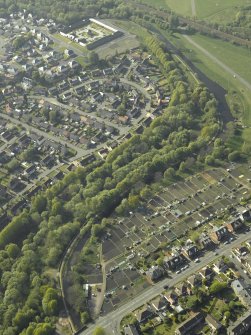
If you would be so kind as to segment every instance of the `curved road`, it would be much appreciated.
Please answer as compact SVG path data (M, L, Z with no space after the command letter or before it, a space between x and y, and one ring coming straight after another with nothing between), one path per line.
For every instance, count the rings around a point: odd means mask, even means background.
M251 84L228 66L221 61L204 48L201 46L196 42L189 36L188 35L184 35L184 39L185 38L193 45L198 49L205 55L218 65L224 70L228 73L233 76L243 84L248 89L251 91Z

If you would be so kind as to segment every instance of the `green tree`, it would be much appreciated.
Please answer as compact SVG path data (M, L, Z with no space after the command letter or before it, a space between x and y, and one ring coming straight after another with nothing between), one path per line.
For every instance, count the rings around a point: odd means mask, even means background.
M211 285L210 284L209 290L211 294L216 294L220 292L226 288L227 287L227 283L225 282L220 282L216 280L215 279Z
M177 28L179 24L179 20L177 16L175 15L170 15L169 20L168 19L169 23L170 29L175 29Z
M97 65L99 61L99 57L97 53L93 51L92 50L89 54L89 62L93 65Z
M234 151L230 153L229 152L228 159L231 163L232 162L237 162L239 161L241 157L241 153L238 151L236 150Z
M59 113L55 110L51 110L49 113L49 121L54 124L56 124L58 122L59 118Z
M105 330L101 327L97 327L94 331L92 335L106 335L106 334Z
M208 165L214 165L215 164L215 160L213 156L211 155L207 155L205 159L205 163Z
M26 236L27 236L30 231L32 227L32 223L30 219L28 214L25 212L15 217L14 218L0 233L0 247L4 247L8 244L10 243L14 243L17 241L19 241Z
M186 303L186 307L189 309L193 309L197 307L199 303L199 302L198 298L194 295L192 295L188 297Z
M43 195L38 195L33 199L32 204L32 210L34 210L34 212L38 212L40 214L46 209L47 201L46 197Z
M37 156L38 152L37 148L33 146L29 146L27 150L26 150L22 153L20 158L25 161L31 162L35 160Z
M27 311L21 310L23 311L18 311L13 321L13 324L18 327L19 331L23 330L22 329L27 327L29 323L32 319L34 315L34 312L31 310L25 310Z
M14 158L6 165L8 166L6 166L9 172L13 172L18 168L20 164L16 158Z
M85 311L81 313L81 322L82 324L86 324L90 321L90 317L88 313L88 312Z
M100 238L103 235L104 231L104 226L103 226L100 224L94 224L92 227L91 231L93 236L98 237L96 238Z
M13 40L12 44L15 49L18 49L22 47L25 43L27 39L26 40L25 36L18 36Z
M16 244L12 243L11 243L7 245L6 250L6 251L9 256L10 257L14 259L17 258L17 257L20 253L20 249Z
M224 319L225 317L226 322L228 322L231 316L231 315L230 311L226 311L224 314Z
M53 316L51 315L56 315L58 311L58 295L56 290L52 288L48 288L46 291L42 301L42 305L44 312L48 315Z
M34 335L53 335L55 330L55 329L51 324L47 323L42 323L37 325L34 331Z
M175 171L173 167L169 167L166 171L165 170L164 177L168 179L172 179L175 178Z

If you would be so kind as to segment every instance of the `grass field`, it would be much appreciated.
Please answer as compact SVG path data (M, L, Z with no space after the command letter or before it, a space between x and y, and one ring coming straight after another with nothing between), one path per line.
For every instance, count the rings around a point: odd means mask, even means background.
M133 36L126 36L128 37L123 37L115 40L107 44L105 44L94 50L96 51L99 56L100 59L108 59L114 55L123 53L132 48L135 48L139 46L139 41Z
M109 20L117 26L120 27L128 32L136 35L140 41L145 38L151 36L151 34L143 27L133 22L125 20Z
M62 35L57 33L57 34L52 35L60 42L54 42L54 45L57 46L62 49L64 48L64 49L68 48L73 47L79 50L80 52L87 53L87 48L78 44L78 43L72 41L66 37L62 36Z
M196 14L198 18L206 18L210 20L211 21L219 22L219 23L231 21L233 20L240 7L246 6L251 4L251 0L199 0L195 0L196 10ZM186 1L190 2L192 1L188 0Z
M196 17L203 19L203 18L207 18L209 21L222 23L231 22L234 18L240 7L246 6L251 4L251 0L194 0L195 3ZM168 8L181 15L186 16L192 16L192 0L142 0L147 4L154 6L158 8Z
M159 9L160 8L168 8L179 14L186 16L190 16L192 13L191 4L191 0L154 0L156 1L150 0L143 0L145 3L153 6Z
M74 59L83 67L85 67L89 64L88 61L87 57L79 56Z
M228 42L223 41L219 39L215 39L197 34L192 36L192 39L196 42L201 46L206 49L210 52L216 57L222 61L228 66L230 67L245 79L251 83L251 67L247 65L251 63L251 50L242 47L236 46Z

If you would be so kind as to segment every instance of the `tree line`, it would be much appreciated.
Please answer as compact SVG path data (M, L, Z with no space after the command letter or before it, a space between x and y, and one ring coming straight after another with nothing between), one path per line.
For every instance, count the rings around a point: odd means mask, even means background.
M98 238L105 226L99 224L114 211L121 215L126 214L130 208L136 208L149 193L150 186L157 181L172 177L189 169L191 156L194 160L194 164L204 164L210 153L215 160L227 150L219 140L211 149L207 146L219 130L217 101L203 85L190 85L182 70L169 53L165 52L162 44L155 37L145 39L144 44L160 68L168 84L168 89L171 93L170 103L161 116L155 118L151 124L141 135L136 134L113 150L108 156L105 162L95 162L84 168L79 168L65 176L62 180L33 198L30 207L17 216L0 234L0 325L0 335L31 334L47 335L52 333L55 326L59 310L62 306L56 278L53 274L70 240L88 224L92 227L93 238ZM88 310L81 297L83 280L78 282L79 299L76 311L84 324L88 319ZM73 275L79 278L77 270ZM50 3L45 1L46 6Z

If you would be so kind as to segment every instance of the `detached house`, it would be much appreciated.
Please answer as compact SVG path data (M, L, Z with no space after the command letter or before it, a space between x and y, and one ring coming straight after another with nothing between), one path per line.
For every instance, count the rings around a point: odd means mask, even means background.
M164 310L166 310L168 306L168 302L167 301L164 297L165 296L159 296L152 301L152 305L156 312L166 311Z
M189 295L193 292L192 291L189 287L188 284L182 282L182 283L177 285L175 288L175 292L176 292L178 296L184 296Z
M213 269L215 272L219 274L220 273L224 273L228 270L228 266L226 264L223 259L218 260L215 264L214 263Z
M192 288L201 286L202 284L202 278L200 274L196 274L191 276L187 279L188 284L192 287Z
M205 319L206 322L211 329L214 335L215 332L216 333L222 328L222 324L212 316L213 315L208 314Z
M211 268L207 266L208 267L205 267L200 270L200 274L202 277L202 278L210 281L213 278L214 274L214 273Z
M248 334L248 331L251 327L251 315L250 311L247 311L244 315L236 320L235 323L228 328L227 333L229 335L237 335Z
M214 244L212 240L207 234L203 233L200 236L199 242L202 247L205 248L209 248L213 246Z
M193 329L199 324L203 322L204 322L204 316L203 314L199 312L192 315L189 319L184 322L179 326L178 327L175 332L175 335L181 335L192 334L191 330Z
M184 247L183 250L184 255L190 258L191 259L195 258L199 250L198 249L196 245L192 244L189 245Z
M176 305L178 302L178 296L174 291L172 292L168 295L165 295L164 298L168 301L171 306Z
M243 222L240 217L236 217L238 218L232 218L229 223L226 224L226 229L227 227L228 231L232 233L238 230L243 227Z
M211 231L211 236L212 240L216 242L217 243L224 239L227 235L227 228L223 226L219 227L214 227L212 233Z
M144 308L136 313L135 314L137 320L140 324L145 323L151 318L153 317L153 314L151 310L147 307L142 307Z
M251 254L249 254L243 261L243 263L246 268L249 272L250 274L251 272Z
M68 70L66 66L64 65L59 65L58 68L58 72L64 74L62 73L66 73Z
M231 286L235 293L243 304L250 309L251 307L251 286L247 285L243 280L234 280L231 284Z
M147 272L146 270L146 274L149 279L153 281L157 281L158 280L164 275L164 271L163 268L162 268L158 266L152 266Z
M135 325L127 325L124 329L124 334L127 335L139 335L139 333Z
M79 67L79 63L77 61L73 60L71 61L69 61L68 64L70 68L74 69Z
M64 53L67 57L71 57L75 56L75 54L73 50L69 49L65 49Z
M241 207L243 206L237 208L237 210L238 214L239 212L239 216L242 221L250 220L251 218L251 208L247 207Z
M174 270L182 265L185 261L185 260L184 256L180 254L176 254L169 257L167 255L164 259L164 265L167 269Z

